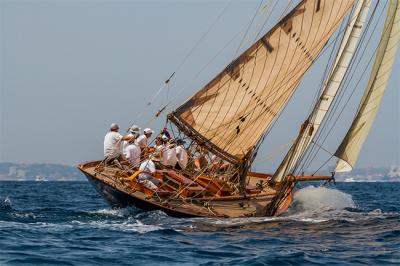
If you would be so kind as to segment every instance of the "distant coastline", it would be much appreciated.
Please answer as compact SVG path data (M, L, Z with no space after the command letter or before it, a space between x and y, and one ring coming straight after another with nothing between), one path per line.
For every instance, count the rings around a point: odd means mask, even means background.
M400 165L393 165L388 167L372 167L353 169L353 171L345 173L337 173L335 177L336 181L343 182L400 182Z
M29 164L7 163L0 163L0 181L41 181L82 181L86 180L83 175L76 168L72 166L56 164L40 163Z
M82 173L73 166L45 163L24 164L14 163L0 163L0 181L77 181L85 181L86 179ZM337 173L335 177L337 182L400 182L400 165L393 165L386 167L371 167L354 169L351 173Z

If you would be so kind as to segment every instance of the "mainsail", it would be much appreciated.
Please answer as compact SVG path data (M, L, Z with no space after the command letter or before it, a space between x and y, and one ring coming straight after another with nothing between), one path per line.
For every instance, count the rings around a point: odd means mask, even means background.
M302 128L295 142L274 174L274 180L281 181L296 165L310 145L322 123L334 99L338 92L357 47L361 34L370 6L370 0L359 0L352 16L348 24L338 51L336 59L330 75L325 83L321 94L313 110L306 121L303 123Z
M398 0L390 0L388 11L384 26L383 31L368 84L364 93L358 112L349 130L335 154L339 159L336 168L336 172L350 171L356 162L363 144L366 139L376 115L385 89L391 73L400 37L400 9Z
M272 124L295 90L304 74L315 60L353 4L355 0L303 0L272 29L230 64L223 71L179 108L168 116L169 120L196 142L200 143L216 154L233 163L238 163L246 159L266 131Z

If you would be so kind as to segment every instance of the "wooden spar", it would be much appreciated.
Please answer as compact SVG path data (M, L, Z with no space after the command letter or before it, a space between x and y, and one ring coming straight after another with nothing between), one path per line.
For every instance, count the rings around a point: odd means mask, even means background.
M325 176L317 175L319 176L313 175L311 176L291 176L288 178L292 181L297 181L301 182L308 181L318 181L329 180L333 179L332 176ZM261 178L270 179L274 176L272 174L268 174L255 172L250 172L249 171L248 176L256 177Z
M329 180L333 180L333 177L331 176L291 176L290 179L292 181L304 182L305 181L316 181Z

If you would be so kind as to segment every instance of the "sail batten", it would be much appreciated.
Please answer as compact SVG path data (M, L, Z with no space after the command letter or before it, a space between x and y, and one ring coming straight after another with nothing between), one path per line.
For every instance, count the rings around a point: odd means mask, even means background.
M198 136L211 147L223 153L233 161L239 162L245 158L258 142L264 133L272 124L294 92L304 74L315 60L348 11L352 6L354 1L350 0L333 1L329 0L309 0L301 2L271 30L236 59L229 64L219 75L170 115L178 127L184 125L185 129L190 131L189 134ZM316 10L317 1L319 6Z
M355 118L347 133L336 152L335 155L338 159L335 172L344 172L351 171L357 160L370 129L378 111L385 90L389 79L400 39L400 8L398 0L390 0L386 18L381 38L377 51L376 56L369 80Z
M280 165L274 175L274 180L280 182L289 173L291 173L309 147L329 110L339 90L341 84L350 65L350 63L356 51L361 35L362 29L366 21L370 5L370 0L359 0L356 6L353 14L347 27L345 32L330 74L327 79L322 90L320 97L313 109L308 118L303 124L295 142L288 152Z

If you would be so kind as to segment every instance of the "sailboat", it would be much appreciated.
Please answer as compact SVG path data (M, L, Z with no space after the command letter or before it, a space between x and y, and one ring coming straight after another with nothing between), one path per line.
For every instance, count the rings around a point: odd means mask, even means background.
M360 52L360 44L368 24L368 15L371 11L371 0L302 0L273 27L227 66L207 84L185 102L166 116L166 122L175 137L186 141L185 147L189 157L188 168L181 170L157 164L157 171L151 175L161 182L155 190L144 186L137 178L141 172L136 164L127 168L107 164L100 160L83 163L78 166L101 195L114 207L134 206L144 210L160 210L174 217L253 217L282 215L292 204L295 185L299 182L310 181L332 180L335 172L350 171L355 164L374 120L391 73L400 36L399 0L389 0L385 3L387 11L384 25L367 85L353 121L334 155L338 160L332 175L307 175L299 173L300 163L310 149L316 145L315 138L323 126L344 86L344 81L354 67L355 55ZM332 38L336 38L338 44L335 56L320 90L319 96L309 114L301 125L297 136L275 172L267 173L252 172L252 166L260 147L293 95L307 71L317 60ZM194 167L192 162L201 157L203 162Z

